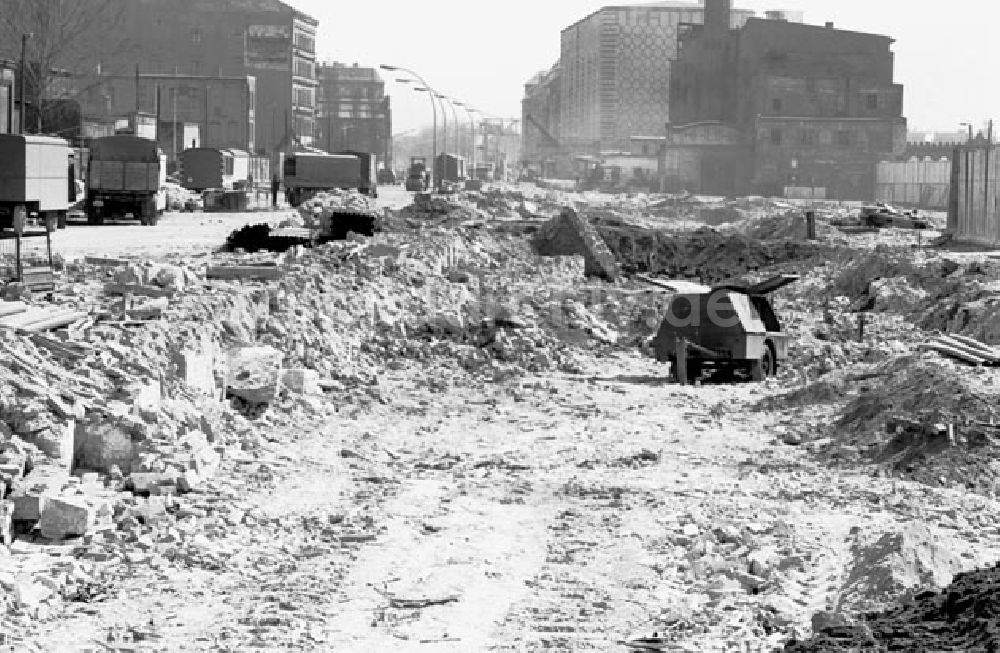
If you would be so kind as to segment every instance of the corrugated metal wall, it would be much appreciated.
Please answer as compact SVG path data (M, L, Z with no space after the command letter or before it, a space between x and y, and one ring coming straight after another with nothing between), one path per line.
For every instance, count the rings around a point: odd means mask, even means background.
M880 162L877 167L876 192L876 199L890 204L911 205L919 208L944 210L948 208L951 171L951 162L946 160L914 160L903 162Z
M1000 245L1000 199L997 192L1000 173L1000 157L995 146L989 146L983 141L956 150L952 180L953 200L949 215L948 227L955 240L986 245Z

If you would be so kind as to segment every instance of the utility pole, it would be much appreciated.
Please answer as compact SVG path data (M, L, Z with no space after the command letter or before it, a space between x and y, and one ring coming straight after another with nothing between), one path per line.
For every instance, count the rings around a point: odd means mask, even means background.
M27 34L22 34L20 69L20 77L19 81L20 93L20 103L18 120L19 126L19 133L23 135L25 127L26 97L26 78L27 74L26 63L26 51L28 36Z
M985 147L984 168L984 213L983 217L984 221L989 220L990 194L990 158L992 150L993 128L993 120L991 119L988 124L986 143Z

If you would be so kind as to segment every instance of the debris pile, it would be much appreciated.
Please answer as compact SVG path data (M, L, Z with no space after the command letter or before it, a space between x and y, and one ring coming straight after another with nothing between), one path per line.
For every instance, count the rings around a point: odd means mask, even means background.
M1000 565L958 575L952 583L940 591L924 591L886 611L865 614L860 618L839 625L823 628L808 640L789 642L783 650L787 653L820 653L851 650L958 651L973 653L993 651L1000 647Z

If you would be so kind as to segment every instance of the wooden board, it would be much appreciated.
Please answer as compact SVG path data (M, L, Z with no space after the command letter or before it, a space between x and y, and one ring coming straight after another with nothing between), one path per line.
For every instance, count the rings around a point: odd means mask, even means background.
M136 296L152 297L156 298L161 297L172 297L176 291L155 287L136 284L123 284L109 283L104 286L104 292L109 295L125 295L130 294Z
M209 268L206 276L208 279L231 280L275 280L279 279L283 276L283 272L278 268L274 266L218 266Z

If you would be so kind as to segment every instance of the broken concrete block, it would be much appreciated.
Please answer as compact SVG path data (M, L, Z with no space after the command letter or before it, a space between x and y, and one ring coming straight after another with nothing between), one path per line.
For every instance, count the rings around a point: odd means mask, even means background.
M15 602L19 609L33 614L36 613L43 603L52 596L52 590L46 586L33 580L29 577L19 577L14 584L13 594Z
M185 287L185 274L183 269L178 266L170 265L163 265L157 270L154 280L158 286L176 291L183 291Z
M301 394L318 394L322 391L319 385L319 374L315 370L305 369L290 369L283 372L282 377L282 385L293 392Z
M175 474L160 472L136 472L129 476L128 483L131 487L134 493L142 495L152 495L163 494L158 488L165 485L175 485Z
M51 423L46 427L23 436L24 441L35 446L41 451L53 462L69 471L72 465L74 453L74 434L76 430L76 420L56 421Z
M195 469L189 469L177 475L175 481L178 491L185 493L194 491L200 487L202 481L201 476Z
M57 496L69 480L69 475L66 469L52 465L45 465L34 469L18 483L8 499L14 504L13 521L38 521L49 498Z
M114 283L122 285L143 285L145 282L145 275L141 267L134 265L130 265L117 271L114 276Z
M13 540L13 524L14 506L13 502L7 501L0 501L0 544L9 546Z
M268 403L273 400L278 386L282 363L284 356L280 351L270 347L238 347L227 352L226 363L226 391L228 396L235 396L251 403Z
M54 540L59 540L68 537L85 535L95 522L96 510L84 497L53 497L46 502L39 523L39 529L42 536Z
M161 393L161 385L159 381L148 381L141 383L137 383L130 386L127 391L131 399L132 411L133 414L148 422L156 421L160 409Z
M127 475L132 469L136 454L133 432L120 420L104 418L99 416L78 425L75 436L73 463L74 467L107 473L115 465Z

